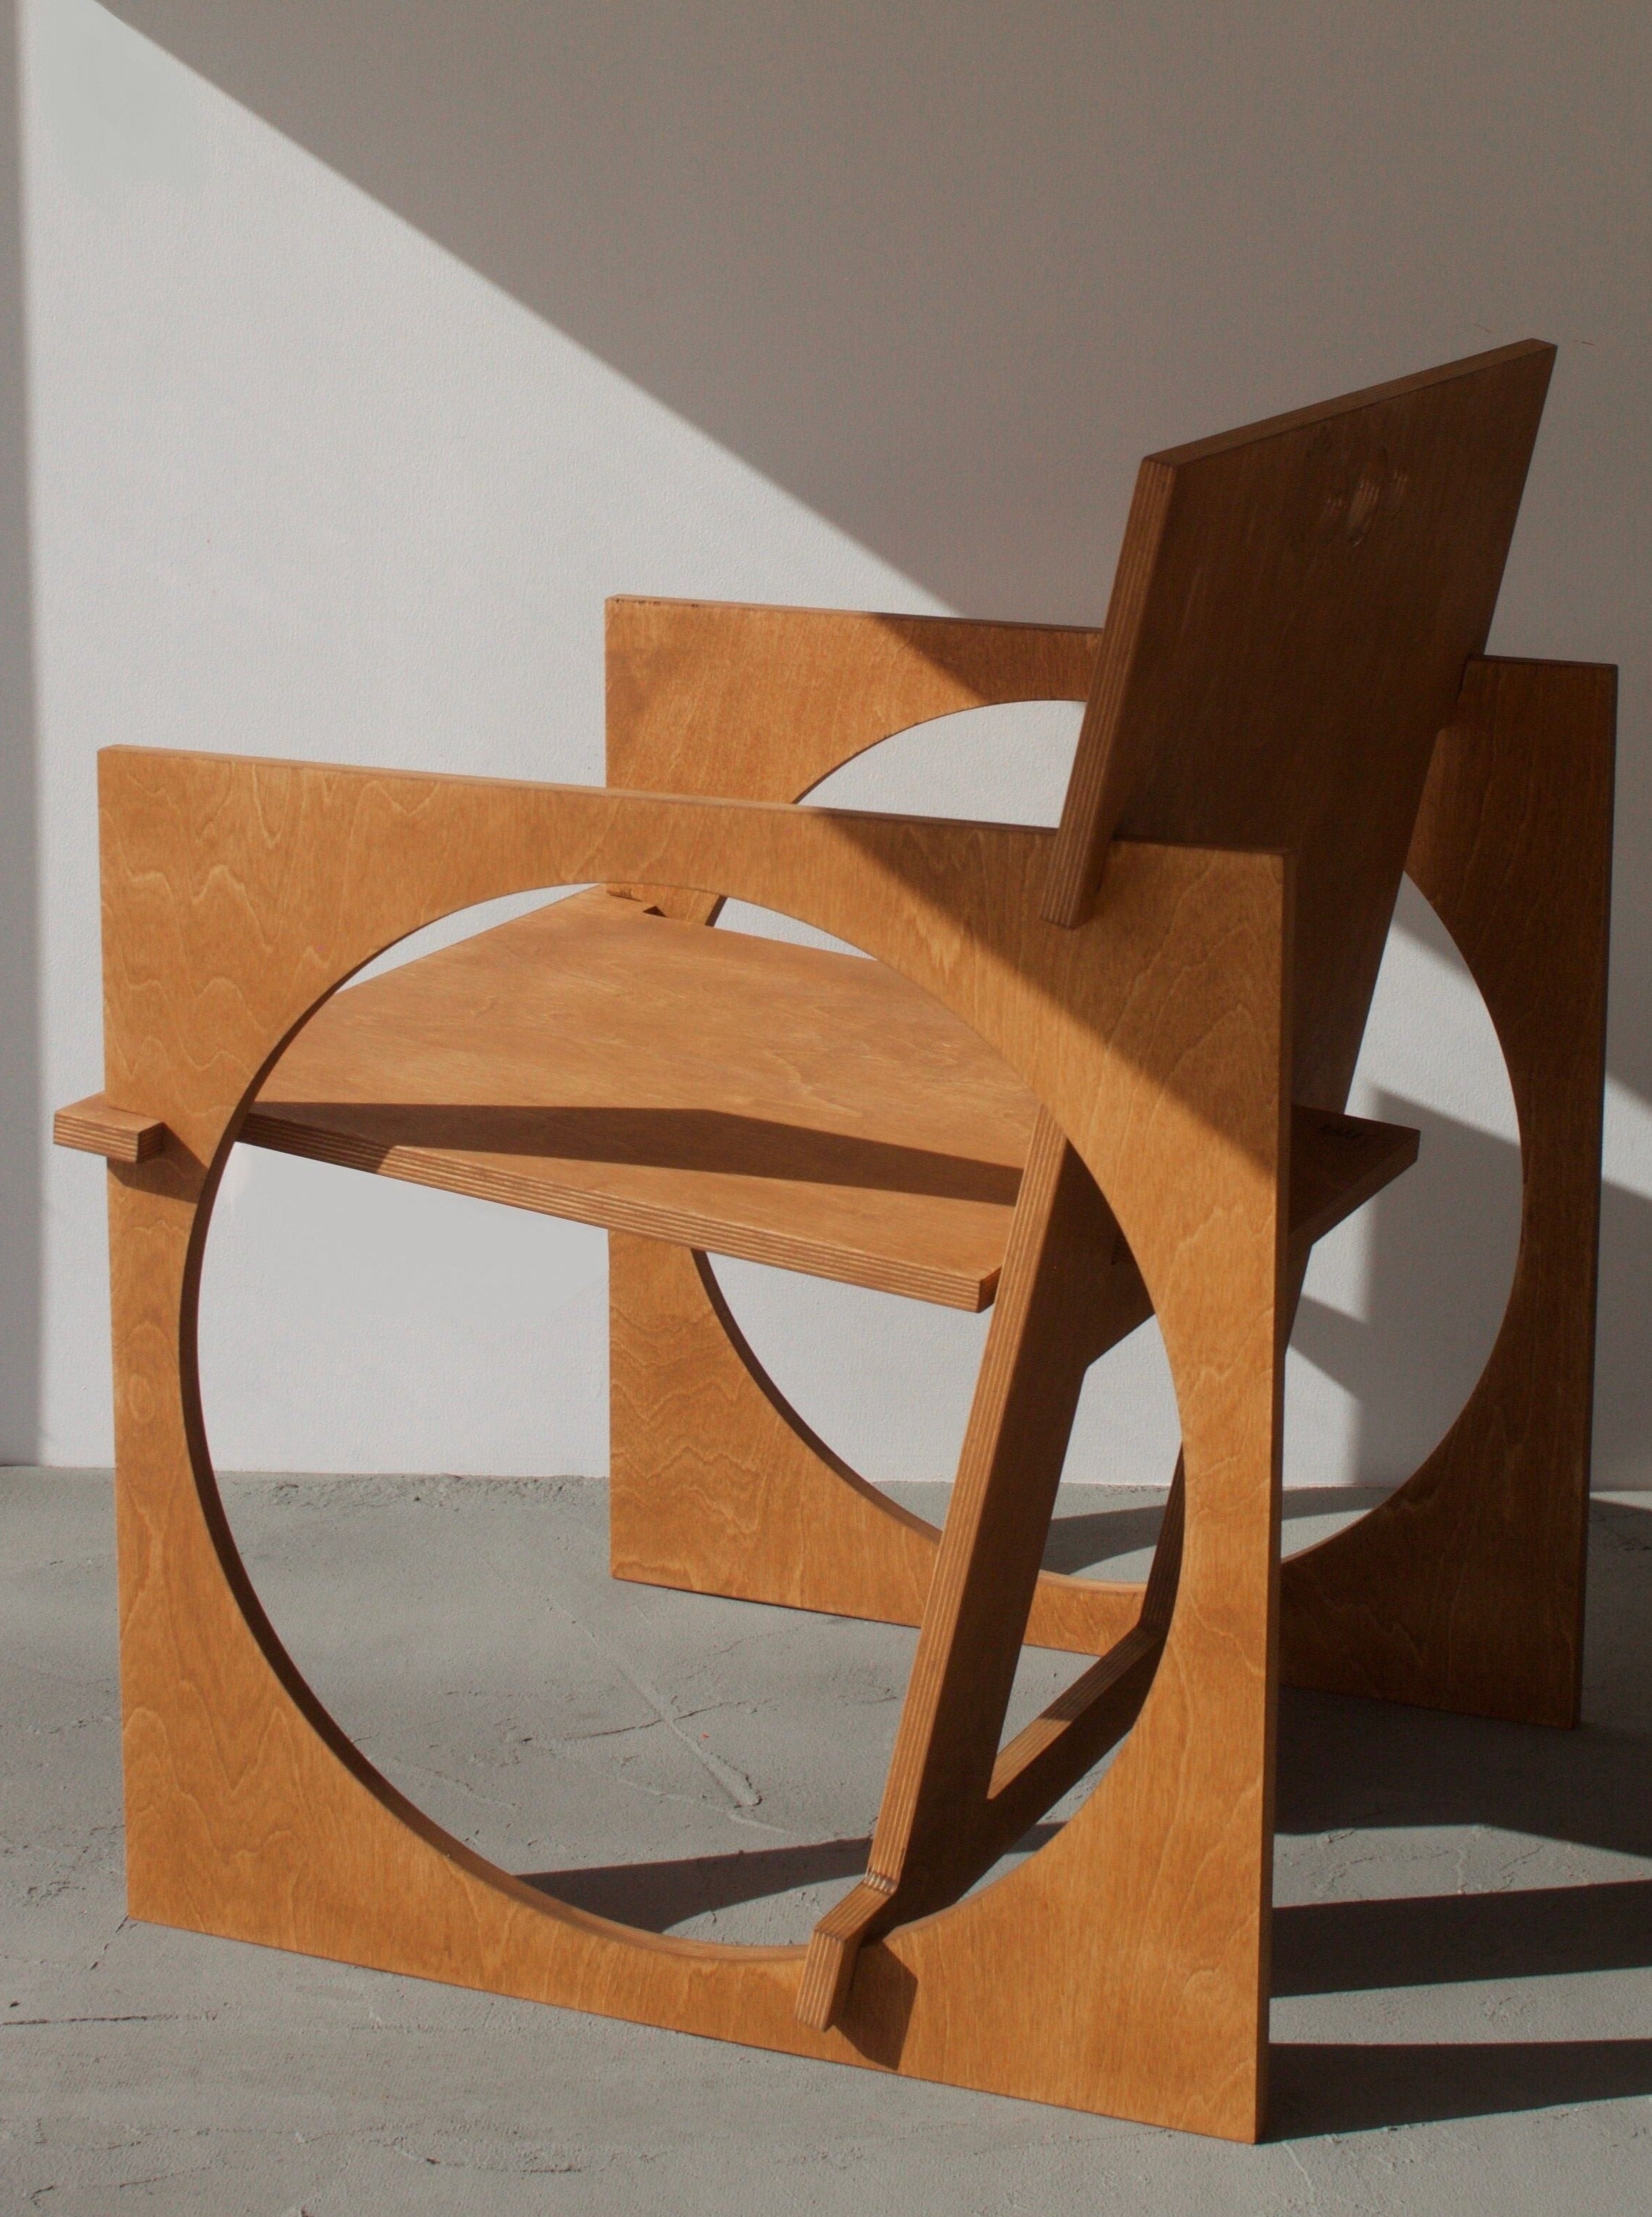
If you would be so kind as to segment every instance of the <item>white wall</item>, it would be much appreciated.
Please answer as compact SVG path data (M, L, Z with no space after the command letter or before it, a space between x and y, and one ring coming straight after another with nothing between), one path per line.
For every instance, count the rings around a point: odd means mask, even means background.
M1624 759L1599 1431L1600 1483L1652 1483L1652 1399L1639 1322L1652 1286L1652 903L1646 889L1648 766L1649 18L1614 5L1266 6L456 9L428 0L25 1L22 52L39 906L22 858L6 866L7 949L41 941L39 1071L26 1073L38 1135L9 1167L7 1291L24 1284L0 1454L70 1464L109 1458L101 1177L44 1146L45 1112L98 1082L93 755L112 739L576 779L601 777L601 601L622 590L1081 619L1100 614L1137 456L1151 448L1535 330L1563 351L1493 646L1622 662ZM212 1243L202 1330L207 1418L224 1467L595 1471L605 1466L603 1244L595 1232L251 1153L232 1169ZM1423 1167L1317 1259L1293 1356L1291 1474L1302 1484L1402 1475L1445 1424L1490 1338L1507 1282L1519 1175L1507 1088L1483 1013L1419 904L1396 930L1360 1085L1374 1110L1426 1127ZM960 1429L979 1323L731 1265L725 1280L760 1350L815 1424L873 1476L941 1474ZM860 798L933 807L947 770L965 807L1052 813L1075 728L1070 711L1034 711L920 735L844 775ZM1094 1377L1071 1475L1162 1479L1174 1443L1162 1358L1144 1334ZM40 1294L28 1252L34 1178L45 1191Z
M28 534L20 173L15 154L16 51L11 0L0 0L0 1458L32 1455L39 1436L43 1209L40 1013L43 983L38 942L34 723Z

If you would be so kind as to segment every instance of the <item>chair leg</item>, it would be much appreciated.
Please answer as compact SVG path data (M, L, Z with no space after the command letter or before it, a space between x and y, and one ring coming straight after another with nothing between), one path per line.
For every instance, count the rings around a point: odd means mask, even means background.
M1282 1593L1283 1673L1287 1683L1526 1722L1573 1725L1579 1713L1589 1469L1611 843L1615 671L1600 666L1489 660L1471 663L1453 726L1440 735L1409 859L1409 872L1451 932L1483 995L1504 1050L1519 1120L1523 1163L1522 1234L1509 1306L1485 1372L1446 1437L1409 1481L1365 1520L1284 1566Z
M1002 1725L1039 1578L1039 1562L1084 1374L1114 1325L1133 1316L1134 1270L1117 1265L1118 1226L1088 1172L1047 1112L1036 1129L878 1819L866 1880L817 1928L798 1997L799 2020L825 2029L842 2009L860 1944L878 1932L955 1899L1072 1781L1059 1775L1053 1743L1064 1740L1069 1759L1102 1715L1126 1728L1150 1683L1168 1607L1136 1626L1084 1679L1070 1714L1039 1720L1046 1732L996 1781ZM1111 1319L1095 1289L1113 1286L1119 1317ZM1028 1806L1038 1785L1050 1788L1042 1808Z

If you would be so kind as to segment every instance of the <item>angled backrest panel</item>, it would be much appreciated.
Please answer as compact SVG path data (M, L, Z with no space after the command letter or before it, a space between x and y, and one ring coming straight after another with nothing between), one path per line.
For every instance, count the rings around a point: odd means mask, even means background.
M1436 734L1450 721L1467 661L1484 647L1552 365L1553 348L1532 341L1149 458L1142 465L1057 847L1045 911L1052 922L1076 925L1090 912L1113 837L1291 850L1298 859L1294 1045L1295 1098L1335 1108L1345 1100Z

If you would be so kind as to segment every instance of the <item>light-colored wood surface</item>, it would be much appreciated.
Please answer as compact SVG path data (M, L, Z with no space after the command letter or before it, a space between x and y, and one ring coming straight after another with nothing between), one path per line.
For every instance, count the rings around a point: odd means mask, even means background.
M1345 1101L1435 737L1455 704L1465 662L1484 644L1552 362L1552 349L1530 343L1168 454L1144 464L1068 801L1045 913L1070 924L1085 916L1113 834L1285 846L1299 863L1302 915L1293 987L1293 1090L1332 1113ZM865 1880L818 1928L798 2005L804 2022L828 2025L848 1995L857 1943L899 1918L903 1898L961 1859L978 1781L949 1778L946 1819L909 1863L894 1816L914 1741L931 1765L978 1751L960 1714L940 1724L923 1658L954 1652L956 1596L939 1572L932 1585L884 1817L891 1828ZM1294 1207L1293 1285L1300 1285L1311 1210ZM1561 1564L1559 1590L1581 1596L1581 1568ZM1030 1749L1016 1774L1032 1778L1038 1756ZM1556 1578L1528 1570L1552 1596ZM969 1501L962 1473L953 1509ZM1325 1222L1345 1212L1335 1193Z
M851 956L668 920L599 892L565 899L338 994L299 1035L267 1079L241 1137L260 1146L972 1311L989 1305L996 1284L1038 1103L969 1027L886 967ZM1415 1138L1396 1127L1303 1113L1298 1122L1291 1226L1317 1235L1409 1162Z
M1451 719L1467 658L1483 650L1552 365L1554 349L1532 341L1148 458L1143 464L1062 824L1049 913L1068 923L1088 913L1112 838L1282 849L1297 857L1298 919L1293 997L1293 1098L1334 1110L1344 1105L1436 734Z
M1186 1508L1185 1471L1180 1458L1160 1526L1139 1619L1131 1630L1001 1750L994 1764L983 1819L983 1868L1023 1836L1028 1826L1115 1744L1133 1722L1148 1692L1173 1615L1180 1579Z
M819 2055L1249 2138L1258 2128L1263 2084L1278 1393L1288 870L1278 857L1137 847L1115 872L1106 924L1069 934L1039 921L1050 835L601 793L114 750L102 760L109 1094L169 1125L163 1156L110 1171L130 1894L133 1914ZM300 1684L247 1586L218 1506L198 1405L192 1318L210 1195L241 1118L287 1038L329 990L395 937L464 904L534 886L598 880L715 888L792 912L865 947L970 1022L1057 1119L1106 1195L1160 1312L1187 1424L1188 1534L1180 1607L1143 1717L1100 1791L1048 1850L984 1891L865 1950L842 2024L815 2034L793 2016L803 1950L726 1950L629 1932L548 1900L447 1839L379 1780Z
M601 892L576 896L341 994L297 1039L263 1087L247 1139L584 1220L971 1310L991 1300L1036 1105L1002 1060L933 999L881 966L848 955L665 920Z
M1297 1099L1335 1111L1345 1100L1435 732L1450 714L1465 658L1483 645L1552 361L1552 349L1532 342L1149 459L1126 532L1104 640L1065 634L1066 682L1045 670L1042 689L1070 697L1088 680L1086 719L1063 818L1046 912L1069 924L1087 913L1113 834L1284 847L1298 855L1301 919L1292 998ZM889 670L913 677L886 620L621 602L610 605L610 781L794 796L884 732L959 702L890 691ZM720 1382L704 1406L739 1404L748 1422L717 1437L700 1436L697 1398L680 1396L659 1440L632 1438L625 1427L658 1400L640 1386L640 1356L614 1399L615 1470L650 1471L658 1511L651 1536L634 1490L620 1494L614 1563L628 1575L768 1598L819 1593L820 1605L882 1615L913 1592L914 1535L891 1516L874 1539L875 1510L793 1426L784 1485L761 1482L784 1407L767 1383L743 1392L705 1290L678 1270L670 1336ZM1133 1606L1127 1593L1071 1596L1041 1580L1030 1634L1103 1647ZM1030 687L1019 655L1059 651L985 627L952 634L978 657L970 681L977 697L1012 698ZM1309 1172L1298 1122L1291 1211L1300 1244L1328 1227L1303 1205ZM614 1303L614 1339L646 1348L655 1321L635 1306L643 1275L632 1273L627 1316ZM811 1539L800 1592L795 1522L807 1498ZM703 899L675 912L706 917L716 903Z
M799 800L832 771L885 738L925 720L975 707L1032 700L1084 700L1101 642L1099 630L904 614L882 614L618 596L607 608L607 783L632 789L786 801ZM632 889L669 915L704 923L717 912L717 896L639 886Z
M1579 1702L1611 836L1615 673L1608 667L1491 659L1470 664L1458 713L1438 746L1409 860L1410 871L1453 933L1491 1007L1516 1090L1525 1162L1522 1253L1496 1353L1442 1445L1382 1511L1285 1567L1285 1667L1293 1682L1552 1725L1572 1722ZM645 1397L640 1361L616 1379L615 1437L629 1440L636 1491L620 1495L620 1574L706 1590L917 1622L937 1536L842 1472L792 1420L767 1380L753 1386L708 1317L691 1264L663 1256L637 1260L675 1283L672 1439L632 1417ZM1101 1655L1135 1622L1142 1588L1044 1576L1027 1630L1030 1642ZM1320 1234L1301 1111L1292 1127L1292 1241ZM656 1344L661 1309L638 1309L634 1277L616 1277L616 1346ZM690 1380L706 1380L703 1427Z
M611 1373L610 1561L613 1575L639 1582L903 1624L921 1621L940 1533L854 1473L792 1411L745 1343L702 1256L662 1243L617 1234L610 1237L610 1354ZM1137 1584L1042 1573L1026 1635L1032 1645L1092 1655L1104 1652L1137 1621L1142 1599Z
M138 1163L157 1154L165 1144L166 1132L163 1123L114 1106L100 1093L60 1108L54 1113L52 1130L53 1145L69 1149L99 1155L111 1161Z
M1409 867L1454 939L1486 1001L1505 1055L1519 1123L1523 1170L1521 1239L1507 1312L1482 1376L1454 1425L1411 1479L1365 1520L1288 1564L1285 1572L1284 1662L1291 1682L1534 1723L1574 1724L1581 1695L1611 868L1616 673L1610 666L1494 659L1471 664L1454 721L1438 743Z

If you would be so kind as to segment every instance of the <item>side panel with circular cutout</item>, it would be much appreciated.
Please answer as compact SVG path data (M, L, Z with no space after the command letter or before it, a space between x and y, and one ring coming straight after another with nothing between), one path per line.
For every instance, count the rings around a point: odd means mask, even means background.
M117 750L102 759L109 1093L169 1124L168 1152L114 1176L111 1220L117 1355L123 1663L133 1910L168 1922L776 2047L1250 2139L1263 2093L1278 1478L1286 870L1277 857L1137 848L1119 857L1100 918L1081 932L1054 931L1036 916L1051 843L1039 833ZM1000 1883L872 1950L841 2033L813 2035L792 2016L800 1950L729 1950L638 1934L547 1900L444 1837L373 1774L310 1696L263 1618L232 1550L205 1449L194 1367L194 1306L211 1193L248 1102L293 1028L354 970L409 929L472 902L531 886L600 877L720 889L798 914L890 962L974 1025L1059 1118L1110 1199L1164 1322L1187 1442L1188 1541L1181 1597L1158 1677L1131 1744L1055 1845Z
M1291 1683L1529 1722L1575 1724L1580 1696L1593 1368L1612 822L1615 671L1606 667L1491 659L1471 664L1457 721L1439 740L1408 867L1461 949L1498 1030L1515 1096L1524 1163L1521 1240L1507 1310L1486 1368L1454 1426L1415 1474L1368 1517L1289 1563L1284 1573L1283 1671Z

